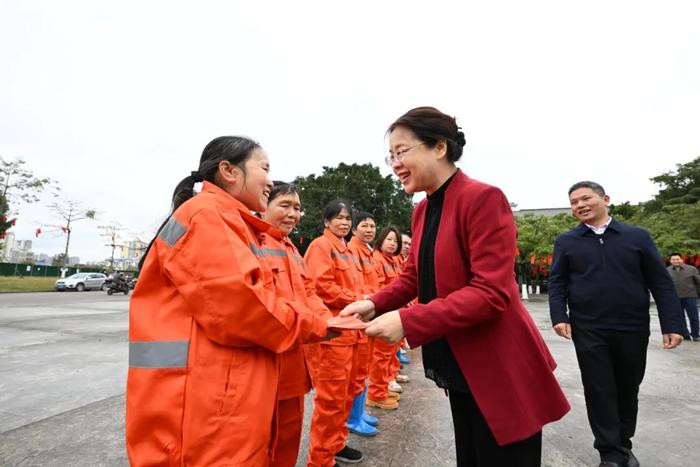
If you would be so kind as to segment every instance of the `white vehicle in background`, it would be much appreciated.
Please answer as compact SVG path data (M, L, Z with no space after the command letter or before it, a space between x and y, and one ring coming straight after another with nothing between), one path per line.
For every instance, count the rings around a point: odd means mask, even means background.
M78 273L66 278L57 280L55 284L56 291L73 290L79 291L90 290L106 290L107 286L105 282L107 278L104 274L98 273Z

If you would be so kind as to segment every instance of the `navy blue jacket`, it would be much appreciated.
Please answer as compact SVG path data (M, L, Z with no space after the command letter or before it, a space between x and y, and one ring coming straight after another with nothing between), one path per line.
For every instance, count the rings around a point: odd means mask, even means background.
M654 297L658 311L662 333L685 334L685 325L680 304L674 285L648 232L640 228L622 223L613 219L603 235L597 235L584 224L558 236L555 242L549 282L549 299L550 313L553 325L568 321L574 326L608 330L649 332L649 290ZM567 317L567 303L569 312Z

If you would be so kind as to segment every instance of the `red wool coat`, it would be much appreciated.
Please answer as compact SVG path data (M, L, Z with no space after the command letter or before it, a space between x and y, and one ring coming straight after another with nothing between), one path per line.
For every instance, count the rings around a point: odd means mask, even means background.
M446 336L450 346L479 407L499 445L506 445L532 436L546 424L564 417L570 407L553 373L556 365L534 322L520 300L513 267L516 247L516 228L509 203L499 189L471 179L459 170L447 189L435 246L435 276L438 298L427 304L419 304L400 310L406 339L413 348ZM402 275L371 298L379 313L400 308L418 294L417 260L428 202L424 199L415 209L412 220L413 244Z

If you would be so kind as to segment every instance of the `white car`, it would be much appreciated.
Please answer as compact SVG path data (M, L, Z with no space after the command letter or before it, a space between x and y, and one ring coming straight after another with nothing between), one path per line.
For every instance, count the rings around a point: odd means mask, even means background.
M78 273L63 279L56 280L55 287L57 291L72 290L80 291L98 289L103 291L107 289L105 282L107 278L104 274L98 273Z

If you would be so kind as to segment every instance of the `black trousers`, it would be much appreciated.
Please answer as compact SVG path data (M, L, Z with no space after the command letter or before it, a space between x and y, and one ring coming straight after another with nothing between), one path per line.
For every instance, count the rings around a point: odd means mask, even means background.
M628 450L632 449L631 439L635 432L638 408L638 391L644 376L649 335L645 333L589 329L572 326L572 337L575 347L581 374L589 422L595 439L594 446L600 453L601 459L625 464L628 458Z
M470 393L465 393L449 391L449 398L454 425L457 460L457 467L539 467L541 463L541 455L542 435L541 431L531 437L524 440L503 446L497 444L484 418Z

